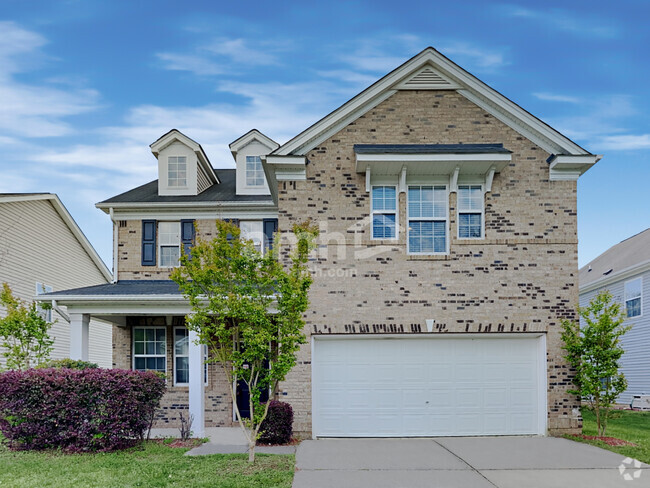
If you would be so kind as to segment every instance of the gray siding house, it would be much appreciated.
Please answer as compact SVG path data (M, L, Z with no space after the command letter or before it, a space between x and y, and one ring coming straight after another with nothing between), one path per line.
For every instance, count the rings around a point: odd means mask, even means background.
M49 193L18 193L14 194L0 194L0 283L8 283L15 295L24 300L33 300L35 296L43 293L111 282L112 275L57 196ZM104 367L111 367L111 324L95 320L89 338L88 359ZM51 358L56 359L70 357L70 327L64 306L46 313L55 322L50 331L55 343ZM0 317L4 315L4 309L0 306ZM0 356L0 367L3 360Z
M634 395L650 394L650 298L647 292L650 288L650 228L627 239L612 247L579 270L580 306L585 307L600 291L609 290L615 300L624 306L627 317L626 324L633 327L621 338L625 353L621 360L622 370L628 381L628 389L617 400L622 404L631 404Z

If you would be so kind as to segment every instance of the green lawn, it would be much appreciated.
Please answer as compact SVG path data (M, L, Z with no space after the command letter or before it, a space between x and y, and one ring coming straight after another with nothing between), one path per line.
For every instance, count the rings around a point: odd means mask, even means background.
M256 463L252 466L248 464L247 455L216 455L192 457L183 456L187 449L173 448L151 442L142 447L115 453L70 455L48 452L10 452L5 446L0 447L0 487L42 488L79 487L87 488L132 487L204 487L227 488L250 488L291 487L294 470L294 456L284 455L256 455Z
M572 439L584 442L616 452L626 456L634 458L646 463L650 464L650 412L620 411L616 411L612 413L613 417L609 420L605 436L622 439L637 444L639 447L624 446L618 447L610 446L601 441L589 440L584 440L571 437ZM583 434L588 435L597 435L595 415L586 409L583 409Z

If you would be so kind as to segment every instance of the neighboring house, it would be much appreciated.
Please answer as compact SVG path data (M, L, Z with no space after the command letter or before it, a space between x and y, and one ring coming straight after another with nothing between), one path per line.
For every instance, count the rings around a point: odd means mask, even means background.
M569 394L572 372L561 351L560 320L575 319L578 298L577 263L577 178L600 159L594 156L429 47L282 146L253 129L230 145L237 169L215 171L200 145L174 129L150 146L158 161L159 179L97 204L113 220L117 283L50 294L67 305L76 328L85 331L92 316L113 321L114 367L165 371L170 379L158 426L178 426L178 411L187 408L195 416L194 431L201 433L204 426L230 425L234 415L224 375L213 365L203 370L204 351L183 326L188 304L168 277L182 249L192 245L194 222L203 238L214 236L216 218L238 221L244 235L267 247L276 227L281 232L280 255L285 255L292 224L309 218L320 226L319 246L310 264L314 278L306 320L307 344L300 349L298 363L275 395L294 406L295 430L315 436L401 436L535 434L576 431L582 426L576 397Z
M0 194L0 283L8 283L15 295L23 300L32 301L36 295L73 288L108 283L113 277L88 240L57 196L49 193L24 193ZM104 367L111 367L111 324L93 320L88 350L88 359ZM70 357L70 326L66 319L65 307L43 311L47 319L54 321L50 334L55 341L51 357L55 359ZM0 306L0 316L4 315L4 310ZM0 365L5 361L0 356Z
M620 303L627 318L625 324L633 327L622 337L622 344L625 352L620 361L621 369L628 382L628 389L617 398L620 404L631 404L633 395L650 395L650 313L650 298L647 292L650 288L650 229L646 229L610 248L579 270L580 307L585 307L599 292L608 290L616 301Z

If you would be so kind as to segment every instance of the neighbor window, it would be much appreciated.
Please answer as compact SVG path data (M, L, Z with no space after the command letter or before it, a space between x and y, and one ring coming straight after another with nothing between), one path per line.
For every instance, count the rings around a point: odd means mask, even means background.
M187 327L174 327L174 381L175 385L185 385L189 384L189 333ZM203 353L203 359L204 365L203 369L204 379L204 383L207 384L207 365L208 349L206 344L202 345Z
M133 369L143 371L158 371L166 374L166 327L133 327Z
M378 185L372 187L371 199L372 219L372 239L395 239L397 235L397 194L395 186Z
M627 317L636 317L642 314L641 302L642 294L642 284L641 277L625 282L625 305Z
M246 186L263 186L265 182L264 172L263 170L260 156L246 156L246 166L245 170L246 178Z
M447 252L448 202L447 189L445 185L409 185L408 190L407 201L408 224L407 245L409 254L443 254Z
M52 287L36 281L36 295L39 295L49 293L53 291ZM48 322L52 322L52 312L51 308L47 309L43 308L39 304L38 309L41 316Z
M263 254L264 248L263 244L264 240L263 225L263 221L240 221L240 235L241 239L254 241L253 242L256 250Z
M168 187L187 187L187 162L185 156L170 156L168 159Z
M160 222L158 226L159 252L160 260L159 258L160 267L175 267L179 265L180 251L180 222Z
M459 185L457 193L458 221L458 238L462 239L483 238L483 193L481 185Z

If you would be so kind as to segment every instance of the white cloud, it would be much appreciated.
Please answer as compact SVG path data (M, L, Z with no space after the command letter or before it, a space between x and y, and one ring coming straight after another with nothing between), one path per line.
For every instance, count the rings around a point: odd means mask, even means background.
M244 39L229 39L221 38L213 41L203 48L210 53L227 57L234 63L259 66L279 64L277 57L261 47L256 49L249 47ZM268 49L270 46L262 46Z
M541 93L533 93L533 96L541 100L558 102L576 104L581 103L581 99L575 97L558 94L546 93Z
M564 9L550 8L542 10L537 10L511 5L504 5L499 7L507 16L523 19L529 19L559 30L584 37L597 38L613 38L618 35L619 30L611 21L596 17L586 12L576 13Z
M158 53L156 53L157 58L163 62L165 69L176 71L188 71L200 76L204 76L215 75L223 73L223 68L218 64L213 62L206 57L193 54Z
M462 42L452 42L444 43L439 44L438 50L449 57L455 58L455 62L461 66L474 67L484 70L498 68L507 64L503 54L494 50Z
M598 146L605 150L635 150L650 149L650 134L632 135L627 134L625 135L621 135L605 136Z

